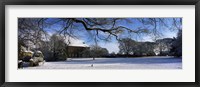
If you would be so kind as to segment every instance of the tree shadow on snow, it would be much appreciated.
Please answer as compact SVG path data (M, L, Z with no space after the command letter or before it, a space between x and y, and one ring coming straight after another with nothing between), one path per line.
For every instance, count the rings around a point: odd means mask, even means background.
M182 58L95 58L95 60L92 60L92 57L91 59L89 58L85 59L81 59L75 58L77 59L72 59L68 61L62 62L54 62L56 63L63 64L61 63L66 64L113 64L117 63L120 64L118 63L123 64L163 64L167 63L165 64L170 63L182 63Z

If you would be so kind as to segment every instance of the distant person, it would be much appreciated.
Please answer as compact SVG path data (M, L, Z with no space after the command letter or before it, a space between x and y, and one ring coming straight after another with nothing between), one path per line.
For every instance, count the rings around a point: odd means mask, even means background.
M91 64L91 67L93 67L93 64Z

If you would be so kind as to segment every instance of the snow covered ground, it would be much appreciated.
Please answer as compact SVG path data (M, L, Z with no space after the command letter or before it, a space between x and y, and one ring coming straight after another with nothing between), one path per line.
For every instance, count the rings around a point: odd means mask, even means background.
M72 58L67 61L51 62L46 62L42 65L34 67L24 67L24 69L182 69L182 58L163 57L146 57L140 58L142 57L138 58L95 58L95 60L92 60L92 58Z

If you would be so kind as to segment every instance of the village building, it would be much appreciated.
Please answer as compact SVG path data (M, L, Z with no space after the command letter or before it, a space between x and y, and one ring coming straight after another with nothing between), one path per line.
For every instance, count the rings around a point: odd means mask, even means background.
M87 45L83 42L81 43L78 41L74 42L71 42L71 45L70 43L68 47L67 45L68 57L71 58L77 58L84 57L83 52L88 49L90 49L88 45ZM78 42L78 43L77 44L77 42Z

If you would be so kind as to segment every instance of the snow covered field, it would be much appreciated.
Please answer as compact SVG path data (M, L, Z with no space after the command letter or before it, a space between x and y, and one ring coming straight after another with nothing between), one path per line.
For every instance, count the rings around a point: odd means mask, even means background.
M72 58L67 61L51 62L46 62L42 65L34 67L24 67L24 69L182 69L182 59L180 58L162 57L145 57L141 58L137 57L139 58L95 58L95 60L92 60L92 58Z

